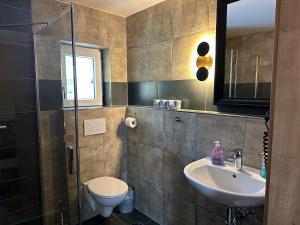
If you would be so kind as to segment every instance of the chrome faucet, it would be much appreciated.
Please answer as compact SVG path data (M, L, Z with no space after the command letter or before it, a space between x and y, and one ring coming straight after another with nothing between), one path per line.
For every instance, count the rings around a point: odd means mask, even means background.
M235 167L236 170L238 171L242 170L243 165L242 158L242 151L238 149L239 150L234 150L233 153L233 157L232 157L234 161Z

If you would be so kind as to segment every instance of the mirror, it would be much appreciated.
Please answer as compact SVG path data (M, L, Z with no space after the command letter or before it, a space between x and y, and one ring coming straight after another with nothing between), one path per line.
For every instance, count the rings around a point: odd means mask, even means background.
M276 0L218 0L217 37L216 67L215 90L215 104L259 105L268 107L270 98L273 61L275 23Z

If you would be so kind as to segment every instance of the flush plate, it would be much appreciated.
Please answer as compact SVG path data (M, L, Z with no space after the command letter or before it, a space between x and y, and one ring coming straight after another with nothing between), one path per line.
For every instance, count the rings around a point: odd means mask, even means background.
M84 136L96 135L97 134L102 134L106 132L106 119L104 118L97 118L99 119L84 120Z

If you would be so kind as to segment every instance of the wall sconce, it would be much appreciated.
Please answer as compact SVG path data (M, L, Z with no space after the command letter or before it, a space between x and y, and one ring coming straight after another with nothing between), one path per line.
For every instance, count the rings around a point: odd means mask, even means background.
M213 58L211 57L213 56L207 55L210 49L210 47L208 43L206 42L201 42L198 47L197 50L199 56L198 56L196 64L198 69L196 75L197 79L200 81L204 81L208 78L209 72L208 70L210 69L213 63Z

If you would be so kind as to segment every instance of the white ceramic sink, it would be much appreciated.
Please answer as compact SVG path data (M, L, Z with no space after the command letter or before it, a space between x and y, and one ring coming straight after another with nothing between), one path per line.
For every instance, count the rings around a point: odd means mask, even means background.
M264 204L265 194L265 180L259 176L259 171L248 167L243 167L243 171L236 171L233 164L226 162L224 166L216 166L211 164L210 158L205 158L189 164L184 169L184 174L188 180L196 190L205 196L218 203L231 207L252 207Z

